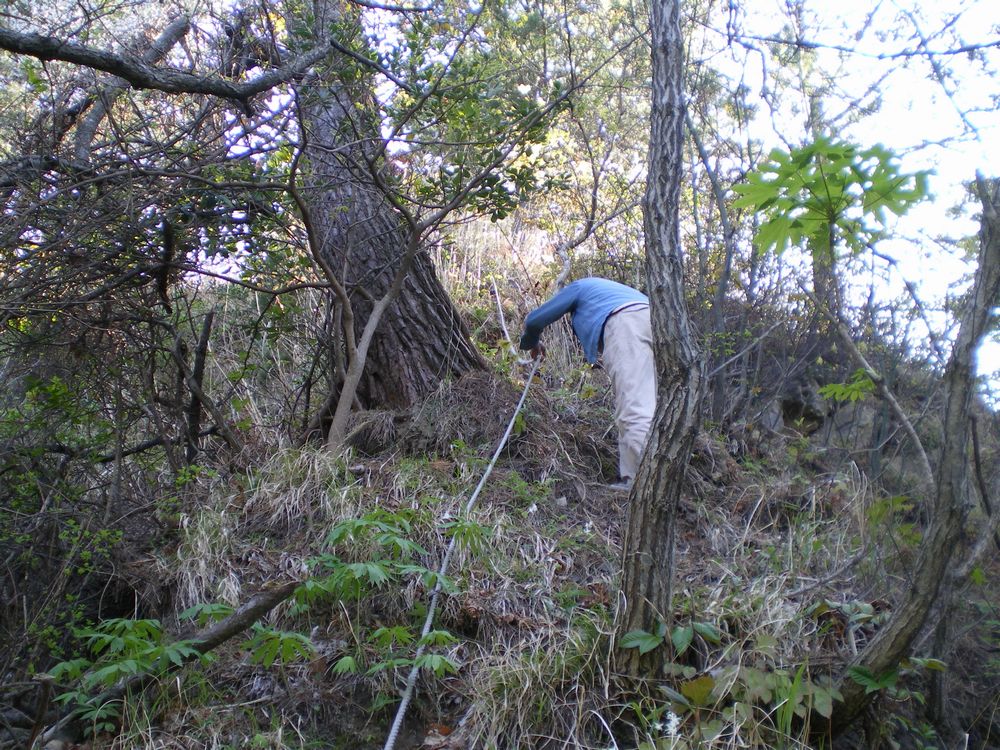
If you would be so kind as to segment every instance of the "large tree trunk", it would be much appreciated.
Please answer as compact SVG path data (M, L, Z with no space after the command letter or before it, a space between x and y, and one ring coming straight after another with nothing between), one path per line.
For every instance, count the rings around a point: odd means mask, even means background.
M322 66L299 90L302 107L306 162L303 194L309 209L319 253L350 294L358 338L376 302L388 292L411 240L411 229L386 196L391 179L381 155L382 146L372 100L371 76L352 67L348 74ZM384 313L369 350L357 396L365 406L406 407L425 396L445 378L484 368L486 363L470 340L469 333L436 275L428 254L418 251L398 295ZM316 34L321 37L334 19L343 22L346 15L336 0L317 3Z
M626 632L639 629L655 633L660 622L670 624L671 612L673 544L676 509L697 426L704 387L704 366L693 336L684 295L682 260L679 237L679 192L682 163L683 63L679 0L654 0L651 4L653 79L649 175L644 207L648 279L658 380L657 406L648 444L634 486L624 546L623 581L625 608L620 627ZM622 654L622 668L637 676L658 667L653 651L647 664L634 649Z

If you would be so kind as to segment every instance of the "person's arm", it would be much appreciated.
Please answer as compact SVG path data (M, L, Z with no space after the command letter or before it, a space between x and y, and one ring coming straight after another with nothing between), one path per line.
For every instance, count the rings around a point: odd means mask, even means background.
M539 340L543 331L547 326L574 309L577 302L577 291L572 284L560 291L545 303L534 310L526 317L524 331L519 345L522 350L531 350L534 357L545 350L535 352L536 348L541 346Z

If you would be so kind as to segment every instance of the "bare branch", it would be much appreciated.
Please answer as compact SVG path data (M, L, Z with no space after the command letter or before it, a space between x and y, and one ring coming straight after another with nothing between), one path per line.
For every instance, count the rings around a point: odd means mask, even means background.
M1000 39L984 42L943 49L928 49L924 43L917 49L903 49L890 52L876 53L870 53L850 46L815 42L801 38L790 38L773 36L753 35L748 34L734 37L737 41L750 40L786 46L804 50L830 50L877 60L888 60L918 57L931 58L946 56L964 55L975 51L987 49L1000 48Z
M228 617L190 641L189 644L201 654L207 653L236 635L244 631L279 604L289 598L301 583L300 581L287 581L269 585L242 605Z
M0 49L16 54L31 56L43 61L56 60L84 66L109 73L124 79L135 88L156 90L174 94L203 94L236 101L244 105L254 96L292 79L330 54L332 49L329 44L322 44L296 57L283 66L266 72L245 83L237 83L215 76L203 76L175 69L156 67L132 56L116 54L37 33L21 33L0 27Z
M982 463L982 455L978 427L978 419L973 415L970 420L975 476L982 504L988 518L996 519L990 498L990 495L984 475ZM1000 534L996 530L994 521L993 537L997 548L1000 551Z
M99 102L80 122L75 133L74 156L76 161L82 164L86 163L94 136L99 125L106 115L111 105L119 95L128 88L124 81L119 80L106 84L93 98ZM190 27L190 20L184 15L170 23L143 54L141 60L145 64L151 65L160 62L174 45L186 34Z
M933 606L946 600L950 573L967 516L966 492L969 472L967 451L970 419L975 388L975 353L985 335L1000 288L1000 180L987 181L977 174L977 182L983 209L981 222L979 260L971 295L961 316L959 328L944 377L947 395L943 413L943 432L947 437L942 447L936 480L931 486L935 492L932 520L925 532L910 587L888 622L882 627L849 667L862 665L877 675L894 668L910 650ZM861 684L843 678L839 685L843 696L830 719L832 734L838 734L855 720L872 699ZM981 553L991 541L991 528L977 540L975 553Z
M414 89L411 85L374 60L358 53L341 44L334 39L330 39L329 44L335 50L357 62L364 67L369 68L382 75L407 92L413 93Z
M215 421L220 434L235 452L240 453L244 446L243 442L232 430L217 404L206 394L182 355L181 340L178 335L174 348L170 352L181 371L192 397L205 406Z
M434 8L431 5L423 6L403 6L379 3L368 0L352 0L353 4L372 9L394 12L428 12Z

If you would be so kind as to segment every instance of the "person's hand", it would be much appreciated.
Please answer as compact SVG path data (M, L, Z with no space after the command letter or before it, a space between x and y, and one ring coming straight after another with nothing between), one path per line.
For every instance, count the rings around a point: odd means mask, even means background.
M540 361L544 358L546 354L546 350L543 344L539 343L531 349L530 352L532 359L536 359Z

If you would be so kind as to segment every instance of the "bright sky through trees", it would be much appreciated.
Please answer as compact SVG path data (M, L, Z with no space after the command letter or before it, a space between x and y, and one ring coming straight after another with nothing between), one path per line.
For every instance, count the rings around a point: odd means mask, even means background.
M764 144L765 152L775 146L795 145L808 138L811 107L814 126L836 137L866 145L882 143L898 153L903 171L934 170L929 182L932 198L899 222L897 238L880 243L879 251L895 259L902 276L918 285L925 302L935 309L970 270L956 247L940 239L955 240L974 234L979 226L973 214L979 202L957 215L954 209L964 197L964 185L979 171L992 176L1000 149L1000 115L996 97L1000 86L1000 29L994 0L965 0L943 3L932 0L845 0L835 3L807 0L804 11L791 17L785 2L756 0L743 6L735 20L739 39L718 55L732 59L723 69L733 71L751 91L750 100L762 103L750 133ZM1000 369L1000 345L986 345L980 367L983 374ZM904 293L897 274L889 273L885 280L888 296ZM797 39L805 52L796 61L792 45L775 44L777 39Z

